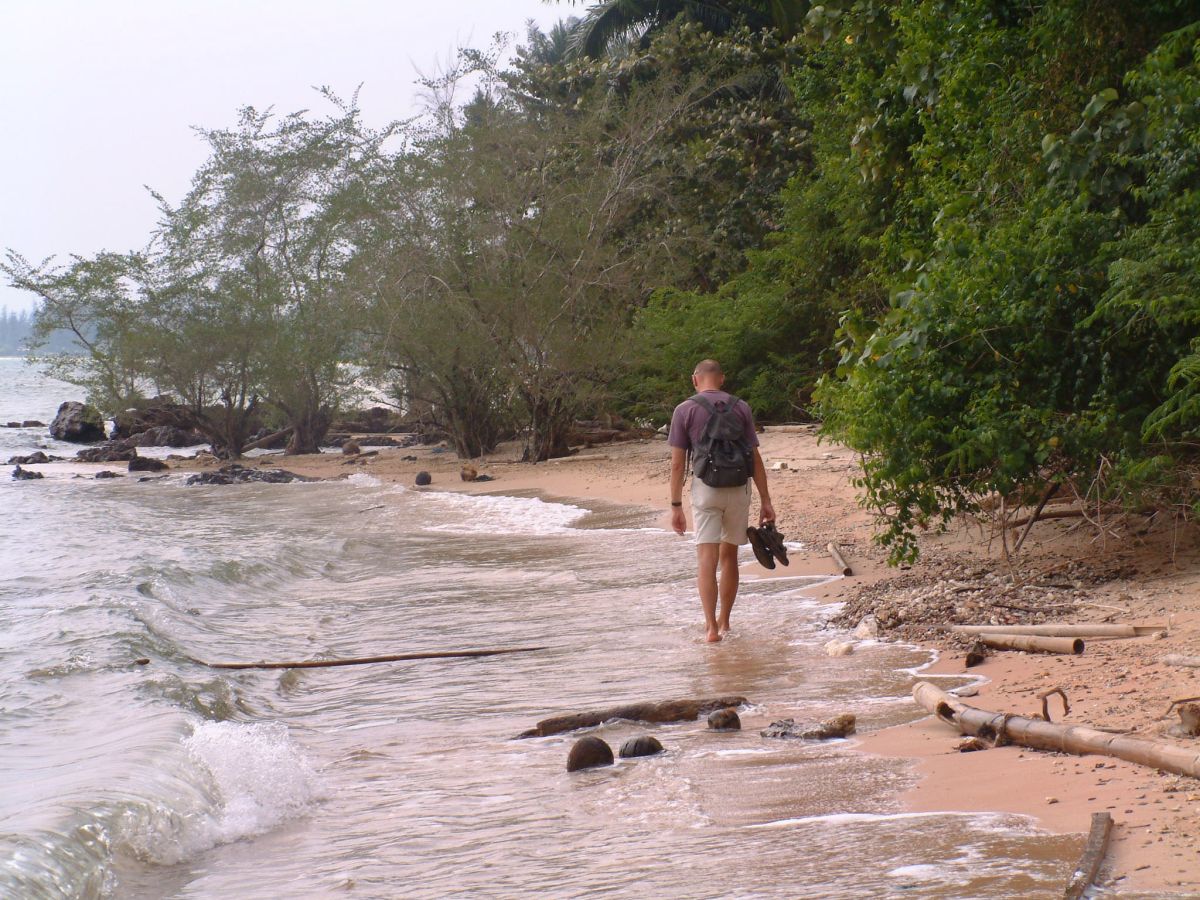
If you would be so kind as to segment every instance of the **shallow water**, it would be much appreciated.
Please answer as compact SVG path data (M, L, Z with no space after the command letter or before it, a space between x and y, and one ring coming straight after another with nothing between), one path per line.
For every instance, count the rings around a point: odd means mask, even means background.
M848 742L806 745L764 740L755 730L710 734L701 722L649 727L613 722L594 731L615 746L632 734L655 733L667 753L568 776L563 764L574 735L516 741L511 737L549 714L633 700L737 693L751 698L746 723L855 711L862 731L912 717L909 685L925 654L897 646L867 645L851 657L830 659L822 652L829 609L804 596L802 579L747 583L734 615L735 634L719 646L704 645L691 580L692 549L636 511L545 502L537 497L477 497L409 491L359 475L338 483L186 487L181 479L93 481L49 465L41 482L0 481L0 762L7 776L0 800L0 895L27 897L447 897L451 896L884 897L1057 896L1082 842L1038 833L1017 816L904 815L894 798L913 778L901 762L859 757ZM197 661L318 658L474 647L547 646L539 653L470 660L439 660L311 670L219 671ZM28 372L0 359L0 419L48 418L73 389L41 382L13 390ZM41 437L13 432L1 453L29 452Z

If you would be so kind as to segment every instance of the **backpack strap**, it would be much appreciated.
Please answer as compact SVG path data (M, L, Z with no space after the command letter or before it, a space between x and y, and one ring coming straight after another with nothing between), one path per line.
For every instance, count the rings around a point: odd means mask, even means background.
M695 403L707 411L711 416L716 415L717 411L713 403L699 393L688 399ZM730 399L736 402L736 397Z

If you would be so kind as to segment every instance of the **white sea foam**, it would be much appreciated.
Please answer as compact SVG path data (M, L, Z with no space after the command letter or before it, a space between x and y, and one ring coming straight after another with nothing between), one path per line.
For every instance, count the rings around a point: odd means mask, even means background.
M183 743L189 755L209 776L213 793L219 804L211 813L202 834L196 836L201 844L212 846L263 833L305 812L314 801L322 797L323 783L299 747L290 739L286 727L279 723L242 724L227 722L207 722L199 725Z
M431 492L420 495L427 501L441 507L454 518L453 524L429 525L430 530L443 531L486 533L506 532L510 534L543 535L566 533L571 530L569 526L586 515L587 510L568 504L547 502L537 498L510 497L497 495L473 495Z

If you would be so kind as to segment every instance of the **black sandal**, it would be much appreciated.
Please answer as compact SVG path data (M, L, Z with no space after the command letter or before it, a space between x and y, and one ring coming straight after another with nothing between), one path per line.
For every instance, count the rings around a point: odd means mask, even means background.
M787 550L781 533L776 530L774 522L767 522L759 528L760 539L768 551L785 566L790 565L787 556Z
M756 559L763 566L768 569L775 569L775 562L770 551L767 547L759 530L753 527L747 527L747 535Z

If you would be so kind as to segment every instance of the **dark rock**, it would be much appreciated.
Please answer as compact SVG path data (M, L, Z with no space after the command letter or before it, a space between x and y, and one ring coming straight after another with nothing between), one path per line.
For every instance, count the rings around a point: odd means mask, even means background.
M968 650L964 658L964 667L968 668L976 666L985 661L989 654L988 648L980 641L975 641Z
M317 480L280 469L253 469L234 463L225 465L215 471L199 473L188 477L186 484L191 485L223 485L252 482L267 483L288 483L296 481L312 481Z
M487 482L495 480L493 476L485 474L481 474L476 477L475 482Z
M11 421L6 423L5 427L10 428L18 428L22 427L20 422Z
M26 420L20 423L20 427L25 428L43 428L47 427L46 423L36 420Z
M95 407L74 401L70 401L62 404L49 427L50 435L57 439L75 443L90 443L106 440L104 421L99 411Z
M587 736L576 741L569 753L567 763L567 771L571 772L587 768L612 765L615 760L610 746L602 739L592 736Z
M26 465L47 463L51 461L51 458L41 451L37 451L26 456L17 456L11 457L8 461L8 465Z
M159 425L147 429L127 439L130 445L137 447L169 447L176 448L187 447L207 443L208 439L198 432L184 429L170 425Z
M82 462L97 463L126 462L137 456L136 448L127 445L122 441L107 443L80 451L76 455L76 459Z
M356 455L361 453L361 446L355 440L346 440L341 446L342 453L345 455Z
M339 432L370 433L380 433L398 431L402 426L401 417L396 411L383 407L376 406L365 410L360 410L351 414L353 417L337 421L331 425L331 430Z
M102 470L93 477L98 480L118 478L123 477L121 474L111 470Z
M653 736L646 735L628 739L622 745L619 752L620 758L631 758L655 755L664 751L661 743Z
M12 472L12 478L15 480L32 480L41 479L44 477L42 473L29 471L22 469L20 465L17 465Z
M128 467L128 471L133 472L159 472L168 470L169 466L161 460L147 457L136 456L129 460Z
M178 428L189 426L194 420L190 410L167 397L159 396L149 400L141 401L137 405L116 414L113 420L113 429L109 439L115 440L126 439L160 426L170 426ZM204 443L204 439L194 443Z
M418 486L429 486L432 482L432 478L429 472L425 471L419 471L415 477L415 484Z
M845 713L820 722L804 722L798 723L793 719L784 719L773 722L761 732L762 737L810 740L821 740L846 737L856 731L856 718L853 714Z
M714 711L708 717L708 726L710 730L725 731L733 731L741 729L741 725L740 718L736 710L732 708L727 708Z
M357 440L361 447L408 447L412 442L407 437L400 439L385 435L372 435L369 434L360 436Z

